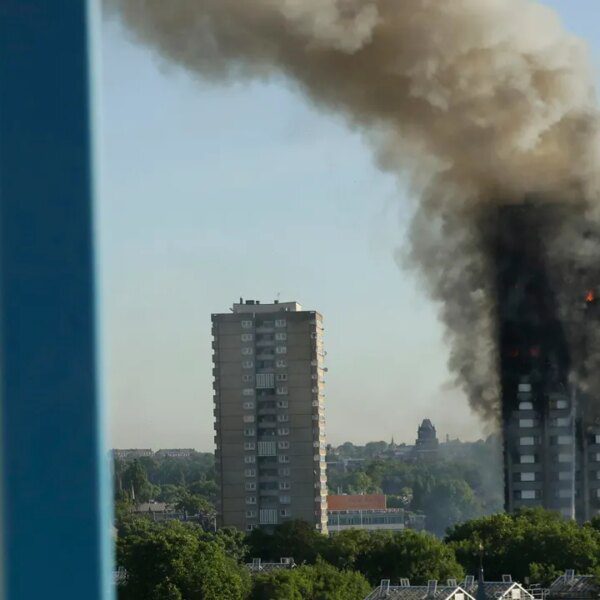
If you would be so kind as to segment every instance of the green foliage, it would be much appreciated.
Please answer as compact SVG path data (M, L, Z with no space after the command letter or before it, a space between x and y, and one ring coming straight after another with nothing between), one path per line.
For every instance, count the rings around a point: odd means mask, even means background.
M498 578L504 573L510 573L515 579L523 581L527 576L532 581L547 584L566 569L572 568L581 573L596 572L600 567L600 531L591 525L579 526L573 521L564 519L557 513L540 509L525 509L513 515L501 514L481 518L458 525L449 531L446 542L455 549L458 559L470 573L475 571L478 562L479 544L484 546L484 567L487 578Z
M444 580L450 578L461 578L464 574L463 568L457 561L452 548L430 534L406 530L402 532L370 532L351 530L334 535L327 558L335 565L361 572L374 586L382 579L398 580L402 577L408 577L415 583L426 583L429 579Z
M315 528L305 521L293 520L276 527L274 533L270 534L261 529L256 529L251 532L248 537L249 552L251 557L258 557L264 560L278 561L282 557L293 557L298 564L305 563L314 563L319 555L323 554L328 542L327 538L319 533Z
M353 600L362 599L371 591L371 587L364 577L358 573L339 570L323 561L318 561L316 565L310 566L302 566L292 570L276 571L269 574L261 575L256 578L252 595L252 600Z
M150 598L165 598L160 594L168 594L166 598L193 600L219 600L223 598L243 600L250 590L250 577L244 568L226 555L222 544L211 539L198 527L175 522L158 525L145 520L138 519L130 522L118 540L117 549L117 563L126 569L128 576L127 582L119 591L119 597L123 600L146 600Z

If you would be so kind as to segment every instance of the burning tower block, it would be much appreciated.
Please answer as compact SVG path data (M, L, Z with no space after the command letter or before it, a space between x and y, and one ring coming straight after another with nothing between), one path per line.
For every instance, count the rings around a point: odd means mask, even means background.
M501 385L501 417L504 442L505 506L510 511L526 506L539 506L558 511L566 517L584 521L600 511L600 433L595 408L598 401L588 375L595 328L600 321L600 307L596 302L595 269L587 269L584 260L551 248L565 228L563 210L551 205L526 204L501 208L495 223L494 247L491 256L495 267L500 381ZM586 237L585 222L567 225L571 235Z

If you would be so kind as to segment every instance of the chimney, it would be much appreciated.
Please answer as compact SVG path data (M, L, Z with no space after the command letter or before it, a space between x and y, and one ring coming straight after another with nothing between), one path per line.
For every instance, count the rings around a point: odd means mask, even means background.
M437 590L437 580L429 580L427 586L427 597L432 599L435 595Z

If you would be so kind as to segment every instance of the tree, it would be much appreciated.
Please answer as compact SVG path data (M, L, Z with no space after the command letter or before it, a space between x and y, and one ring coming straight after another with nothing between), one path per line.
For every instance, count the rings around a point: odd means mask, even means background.
M484 549L484 567L488 577L497 578L508 572L516 579L521 581L528 577L532 582L549 584L558 573L570 568L582 573L595 572L600 566L600 533L591 525L580 526L573 521L564 519L557 513L540 509L524 509L512 515L500 514L481 518L456 526L449 531L446 542L454 548L458 559L469 572L476 572L480 543Z
M126 466L121 476L122 485L124 492L128 493L136 502L146 502L152 497L154 490L148 479L147 474L143 466L138 460L134 460Z
M362 599L371 591L371 587L363 576L358 573L347 571L342 571L323 561L319 561L314 565L308 565L289 570L272 572L268 574L258 576L255 581L252 597L253 600L353 600Z
M253 530L248 537L248 543L250 556L265 559L278 561L281 557L293 557L297 563L314 563L318 556L322 554L329 540L317 531L314 526L305 521L299 520L294 520L276 526L272 534L260 529Z
M191 494L185 491L180 494L179 499L176 504L177 509L183 511L188 515L193 516L201 514L204 515L212 515L215 511L213 506L204 498L200 496Z
M415 583L424 583L431 579L444 580L450 578L461 578L465 573L457 561L453 550L431 535L408 530L401 532L370 532L355 530L349 530L335 535L332 539L330 548L326 558L336 566L361 572L374 586L382 579L398 580L402 577L408 577Z
M129 523L124 529L117 542L117 564L125 568L129 577L120 590L121 600L146 600L155 598L163 600L161 593L168 594L167 598L191 600L219 600L226 597L232 600L244 600L250 588L250 579L246 569L225 554L223 545L211 539L197 526L175 522L159 524L138 520Z

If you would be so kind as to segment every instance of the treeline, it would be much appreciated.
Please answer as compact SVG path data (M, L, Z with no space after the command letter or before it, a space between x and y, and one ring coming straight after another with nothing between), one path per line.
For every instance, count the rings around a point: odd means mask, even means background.
M144 457L129 461L114 459L113 464L113 473L116 509L117 514L130 510L134 504L151 500L167 503L193 514L200 512L213 512L218 490L215 478L213 454L196 452L188 457Z
M142 519L127 518L120 522L117 546L117 562L128 574L127 580L119 589L120 600L219 600L223 598L234 600L354 600L362 598L384 578L396 583L402 577L407 577L415 584L423 584L430 580L460 579L477 571L481 546L486 579L497 580L508 572L518 581L546 585L570 567L581 573L600 575L600 518L582 526L545 510L523 510L515 515L503 514L479 518L452 528L443 540L428 534L406 530L402 532L367 532L363 530L349 530L328 538L318 533L308 523L293 521L276 527L272 535L258 529L247 535L229 528L210 534L193 525L175 522L158 524ZM244 564L254 557L278 562L281 557L293 557L300 566L291 570L280 570L252 577Z
M470 443L455 442L445 446L434 460L413 462L386 456L386 452L390 452L390 446L384 442L372 442L361 447L348 442L337 448L330 448L329 460L333 462L328 468L328 484L330 493L383 493L388 495L388 507L399 507L426 514L427 529L442 537L448 527L471 518L497 513L502 510L503 503L501 473L501 449L496 439L492 437L485 441ZM348 464L348 457L354 460Z

